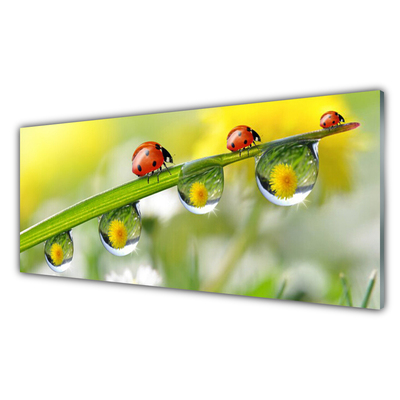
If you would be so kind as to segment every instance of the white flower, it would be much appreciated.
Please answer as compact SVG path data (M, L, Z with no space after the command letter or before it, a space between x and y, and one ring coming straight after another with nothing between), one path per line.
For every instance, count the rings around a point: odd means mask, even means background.
M134 284L150 286L160 286L162 282L162 278L158 272L149 266L140 266L137 270L135 278L130 270L126 268L122 274L118 274L114 271L112 271L104 276L106 281Z
M158 286L162 283L162 279L158 272L150 267L151 266L140 266L137 271L136 276L135 282L136 284L153 286Z
M129 269L125 269L123 273L122 274L118 274L114 271L109 272L111 273L105 275L105 280L107 281L123 283L134 283L134 279L132 273Z

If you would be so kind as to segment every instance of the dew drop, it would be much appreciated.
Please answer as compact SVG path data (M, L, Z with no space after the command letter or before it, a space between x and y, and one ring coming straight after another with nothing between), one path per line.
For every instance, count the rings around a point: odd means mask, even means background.
M70 266L72 261L74 249L71 231L56 235L46 241L44 247L44 251L45 259L48 265L54 272L61 273L67 270Z
M140 238L142 225L139 207L139 203L134 203L122 207L102 215L99 222L99 231L100 239L104 247L112 254L118 256L124 256L132 253L135 249Z
M317 180L319 164L318 151L318 141L311 142L307 141L280 145L275 146L265 152L260 158L256 159L256 179L258 187L261 192L268 200L277 205L284 206L289 206L297 204L303 201L311 192Z
M223 168L218 166L208 166L203 169L193 169L191 163L187 163L181 170L177 186L179 197L182 203L186 209L195 214L205 214L211 212L217 205L223 193L224 179Z

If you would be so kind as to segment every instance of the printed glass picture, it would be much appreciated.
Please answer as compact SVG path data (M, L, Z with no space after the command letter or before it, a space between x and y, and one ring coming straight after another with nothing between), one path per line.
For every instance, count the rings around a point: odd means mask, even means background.
M364 308L379 309L383 307L383 216L381 151L383 134L383 93L379 91L363 92L209 108L20 128L20 272L111 282L151 286Z

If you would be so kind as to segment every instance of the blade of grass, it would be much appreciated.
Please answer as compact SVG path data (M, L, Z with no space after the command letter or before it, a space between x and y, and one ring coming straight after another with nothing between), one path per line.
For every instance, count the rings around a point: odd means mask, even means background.
M242 160L260 155L272 147L296 141L312 141L319 140L325 137L355 129L361 124L355 122L337 126L333 128L320 130L292 136L259 145L239 154L239 152L227 153L192 161L188 163L178 165L160 173L158 182L157 175L151 176L149 185L145 176L91 197L80 202L34 225L20 233L20 253L60 233L68 231L74 227L110 211L131 203L136 202L146 197L177 185L179 178L179 174L183 165L190 168L194 172L212 166L219 166L223 167Z
M285 277L282 282L276 295L276 299L281 299L287 283L287 281Z
M377 270L375 270L371 273L368 285L362 302L361 307L362 308L367 308L370 297L376 281L377 274Z
M261 208L259 203L256 203L250 212L244 225L238 229L234 236L233 236L228 249L223 260L216 265L219 271L219 273L212 282L206 283L202 289L203 291L212 292L221 292L224 286L235 269L237 264L241 259L242 255L246 252L251 244L255 242L254 239L258 232L258 228L260 220Z
M200 286L199 271L199 259L198 248L197 244L195 240L193 240L190 252L190 266L191 264L190 271L190 289L193 290L199 290Z
M339 276L343 287L343 289L345 298L348 306L352 307L352 300L351 295L350 288L347 283L347 281L344 274L342 273L341 272Z

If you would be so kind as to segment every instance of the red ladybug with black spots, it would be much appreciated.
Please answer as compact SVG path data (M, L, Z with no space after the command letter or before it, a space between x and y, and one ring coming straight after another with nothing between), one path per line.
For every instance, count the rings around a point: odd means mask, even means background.
M334 111L328 111L321 116L320 122L320 126L323 128L329 128L339 124L345 122L344 118L341 115Z
M239 155L243 149L251 147L253 144L256 145L255 141L261 141L261 139L257 132L245 125L239 125L232 129L229 133L227 137L227 148L233 152L239 151Z
M142 176L146 175L149 183L149 177L154 174L154 173L159 168L159 172L157 176L157 181L159 181L159 173L161 172L163 164L169 173L169 171L165 163L174 163L171 155L166 149L156 142L149 141L143 143L137 148L133 154L132 159L132 172L138 176Z

